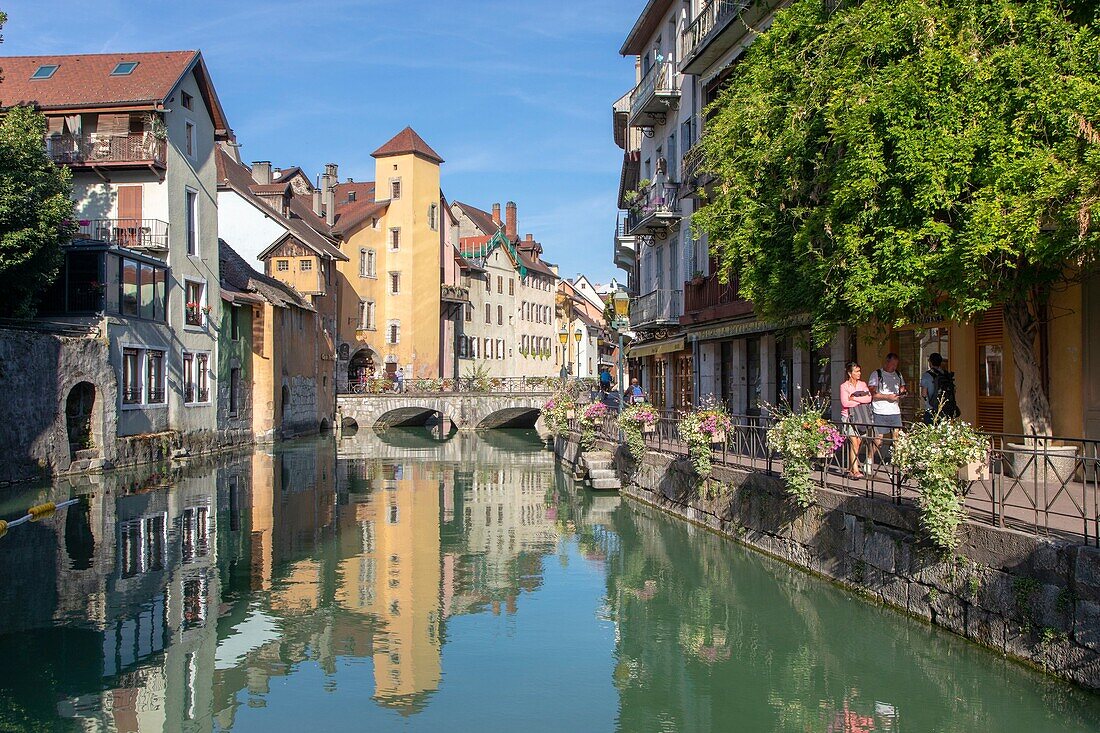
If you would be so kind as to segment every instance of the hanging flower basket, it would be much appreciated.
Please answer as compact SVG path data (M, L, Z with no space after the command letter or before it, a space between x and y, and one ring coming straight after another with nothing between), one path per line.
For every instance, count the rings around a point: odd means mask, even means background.
M655 434L657 430L657 427L655 422L648 423L643 421L642 426L642 430L641 430L643 434Z
M984 480L988 478L988 465L984 462L976 462L972 461L964 464L959 467L957 476L960 481L971 482Z
M571 408L570 408L565 411L565 415L566 419L574 419L575 417L575 410Z
M720 430L711 434L711 440L712 444L724 444L726 441L726 434L724 430Z

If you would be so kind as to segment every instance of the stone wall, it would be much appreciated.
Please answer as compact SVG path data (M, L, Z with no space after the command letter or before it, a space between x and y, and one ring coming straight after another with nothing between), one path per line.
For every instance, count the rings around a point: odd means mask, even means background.
M816 505L807 511L798 510L787 498L780 478L716 467L712 479L723 487L717 499L701 499L689 461L649 452L641 463L635 463L625 448L604 442L601 447L615 453L626 496L711 529L748 546L835 581L863 595L950 630L980 644L1090 688L1100 688L1100 550L969 522L960 529L961 544L949 558L921 541L916 508L884 499L855 496L819 488ZM575 463L579 457L576 442L558 438L554 449L565 462Z
M96 337L72 337L34 331L0 328L0 384L4 385L0 404L0 483L26 480L66 471L72 462L66 425L65 405L70 391L80 382L88 382L95 388L95 396L91 424L91 443L109 456L116 431L116 406L118 402L116 377L110 365L107 340Z

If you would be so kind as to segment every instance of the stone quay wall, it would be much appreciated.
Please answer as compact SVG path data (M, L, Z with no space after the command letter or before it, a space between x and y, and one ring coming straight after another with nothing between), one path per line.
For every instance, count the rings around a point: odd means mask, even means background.
M815 506L803 512L786 497L781 478L715 466L711 480L722 487L715 499L700 498L699 481L688 461L652 451L636 463L624 446L602 441L599 448L613 452L626 496L712 530L742 544L829 579L861 595L947 629L977 643L1088 688L1100 689L1100 548L1077 545L967 521L960 529L960 543L954 554L947 557L921 539L917 508L881 498L854 496L819 487ZM576 435L554 440L555 453L573 467L580 458Z

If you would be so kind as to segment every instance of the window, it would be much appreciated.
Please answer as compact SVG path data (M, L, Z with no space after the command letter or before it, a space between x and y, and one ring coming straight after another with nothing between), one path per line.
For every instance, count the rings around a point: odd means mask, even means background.
M374 249L360 249L360 277L376 278L376 254Z
M32 80L50 79L59 67L59 65L53 64L51 65L40 65L31 76Z
M124 405L140 404L142 400L142 387L141 352L137 349L127 348L123 350L122 371L122 401Z
M400 290L400 273L396 272L390 272L390 294L399 294Z
M498 325L503 325L503 309L501 305L497 305L497 319Z
M289 260L281 259L276 261L276 270L280 272L284 272L289 270Z
M400 322L395 320L396 321L390 321L388 326L387 341L388 344L395 345L400 343Z
M111 73L112 76L124 76L132 74L139 62L127 61L129 62L119 62L114 68Z
M240 308L236 305L232 305L230 308L231 334L232 341L240 341L240 319L239 314Z
M164 405L164 352L134 347L127 347L122 350L122 405Z
M486 338L484 339L482 356L487 359L492 357L492 343L493 343L490 339Z
M497 275L497 293L502 295L503 291L503 280L502 276Z
M185 91L181 91L181 102L183 107L189 110L193 109L193 99L192 95Z
M184 352L183 357L184 366L183 373L184 404L198 404L210 402L209 381L209 354L204 352Z
M429 227L433 230L438 230L438 204L432 202L428 208L428 221Z
M497 340L497 359L502 361L505 357L505 349L503 340Z
M492 323L492 308L491 304L486 303L485 306L485 323L490 324Z
M229 399L229 411L231 415L237 415L239 408L240 372L240 368L232 368L230 372Z
M139 296L140 264L136 261L123 258L120 265L121 269L120 284L120 314L127 316L139 316Z
M492 290L491 281L492 283L491 276L487 274L485 280L486 288L486 292L491 293Z
M359 309L359 330L375 330L375 301L361 301Z
M978 354L978 394L983 397L1003 397L1003 377L1004 371L1003 346L999 344L980 344Z
M473 310L472 304L467 303L465 307L465 318L466 322L472 322L472 318Z
M391 228L389 231L389 247L390 251L396 251L400 249L401 235L400 228Z
M313 263L311 259L301 259L300 262L300 271L311 271Z
M514 278L509 278L509 295L514 296L515 294L515 285Z
M193 158L195 157L196 150L195 127L194 123L187 121L185 124L185 152L188 157Z
M186 214L185 231L187 253L190 257L199 255L198 246L198 234L197 230L198 220L198 199L197 192L189 189L185 193Z
M203 313L205 306L205 284L200 282L185 280L185 325L200 327L204 325Z
M401 196L401 178L395 178L390 180L390 196L391 200L398 200Z

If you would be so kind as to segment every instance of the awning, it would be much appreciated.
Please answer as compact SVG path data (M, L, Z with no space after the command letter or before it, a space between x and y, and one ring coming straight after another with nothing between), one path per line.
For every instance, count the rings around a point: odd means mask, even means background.
M727 339L761 333L791 329L811 325L808 315L776 321L747 320L731 322L703 328L690 332L687 338L694 342L712 340Z
M685 336L661 341L632 345L627 350L627 357L634 358L676 352L684 349L685 343Z

